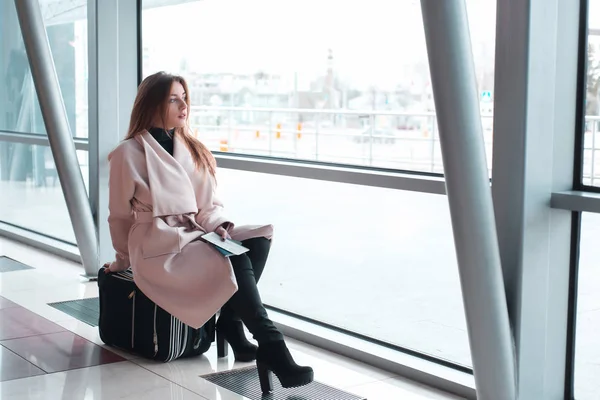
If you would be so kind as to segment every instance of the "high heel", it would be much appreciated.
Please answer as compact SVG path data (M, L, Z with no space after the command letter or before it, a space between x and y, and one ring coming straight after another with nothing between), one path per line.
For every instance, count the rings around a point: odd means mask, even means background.
M256 359L257 347L246 339L246 338L241 321L229 321L225 322L219 319L217 326L217 350L219 359L228 355L228 344L231 345L236 361L245 362L249 362Z
M258 362L256 363L262 393L269 393L273 391L272 374L268 367L262 363Z
M264 393L268 393L273 390L272 379L271 372L276 375L280 382L282 387L287 388L303 386L312 382L314 378L314 372L311 367L301 366L295 363L284 341L283 340L273 342L261 343L256 354L256 362L261 388Z
M224 337L224 336L221 332L217 332L217 346L218 358L228 357L228 344Z

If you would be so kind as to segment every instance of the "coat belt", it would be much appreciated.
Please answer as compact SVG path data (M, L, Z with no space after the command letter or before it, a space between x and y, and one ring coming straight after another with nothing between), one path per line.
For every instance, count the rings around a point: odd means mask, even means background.
M134 217L137 222L143 222L141 223L148 222L152 222L154 217L153 212L145 211L134 211Z
M180 215L167 217L167 219L174 218L181 224L187 225L191 230L198 230L203 231L203 228L197 224L193 215L191 214L182 214ZM153 215L153 212L149 211L133 211L134 219L139 223L149 223L153 222L154 218L158 218ZM171 225L168 221L167 224Z

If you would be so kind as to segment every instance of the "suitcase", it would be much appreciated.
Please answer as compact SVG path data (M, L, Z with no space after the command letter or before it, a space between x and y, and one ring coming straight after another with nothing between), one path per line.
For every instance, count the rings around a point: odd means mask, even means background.
M146 358L167 362L180 358L197 356L206 352L215 340L215 315L205 325L198 329L191 328L155 304L138 289L133 280L133 274L130 269L122 272L106 274L102 267L98 274L99 298L100 307L99 326L100 339L106 344L126 350Z

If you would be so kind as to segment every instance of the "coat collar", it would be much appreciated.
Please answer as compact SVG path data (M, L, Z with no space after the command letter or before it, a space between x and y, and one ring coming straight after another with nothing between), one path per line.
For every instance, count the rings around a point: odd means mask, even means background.
M147 130L134 137L144 149L149 182L153 205L153 217L193 213L198 211L196 196L190 173L194 172L194 163L184 142L176 135L174 139L174 153L173 157L156 141Z

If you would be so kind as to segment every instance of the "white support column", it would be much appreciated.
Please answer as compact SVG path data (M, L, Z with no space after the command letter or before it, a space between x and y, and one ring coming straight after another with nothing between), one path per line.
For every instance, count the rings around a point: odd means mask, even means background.
M454 236L478 399L485 400L514 400L516 396L516 378L513 339L511 334L495 222L492 195L490 190L475 73L465 0L421 0L422 10L445 175L446 185Z
M101 263L113 260L115 256L110 237L107 220L108 214L108 154L125 136L129 123L129 119L138 84L138 23L137 0L88 0L89 80L89 120L90 200L99 239L99 255Z
M95 274L98 267L98 244L94 224L82 175L80 170L72 135L70 129L50 47L38 0L15 0L15 4L36 90L38 97L50 145L63 191L66 203L86 274Z
M570 248L572 215L570 211L550 209L551 193L572 190L576 110L579 13L580 1L548 0L499 0L497 4L494 145L492 186L500 249L510 317L516 340L519 399L563 399L565 395L565 379L566 373Z

